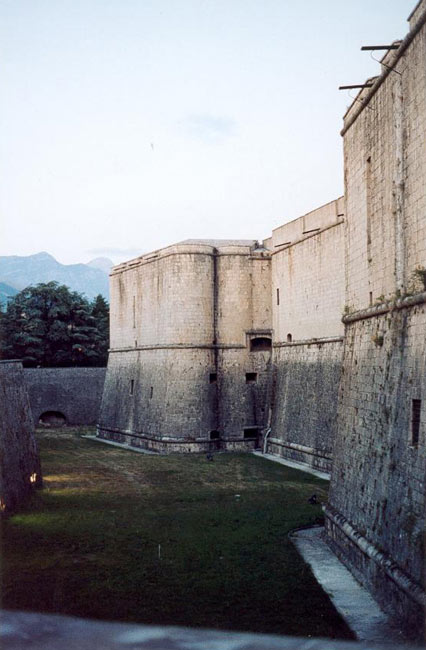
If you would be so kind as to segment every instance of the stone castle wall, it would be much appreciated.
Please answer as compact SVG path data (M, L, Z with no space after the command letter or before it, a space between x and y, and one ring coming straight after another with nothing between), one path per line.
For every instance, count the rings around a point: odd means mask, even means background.
M337 411L337 395L342 363L343 339L337 339L332 341L297 344L285 344L281 347L274 347L273 377L275 397L272 409L271 430L267 440L267 452L299 462L329 473L332 465L333 445L336 433Z
M10 513L23 504L35 488L41 485L41 472L28 396L25 386L23 369L20 361L0 361L0 368L0 512Z
M266 397L271 349L252 349L252 340L261 337L271 339L271 297L270 293L271 273L271 262L269 254L265 252L247 254L242 248L238 255L236 250L221 246L218 250L217 265L218 306L217 321L217 372L218 380L217 391L218 422L224 446L228 449L245 449L257 445L263 428L266 411Z
M420 275L415 279L414 269L426 266L426 2L422 0L410 22L411 31L397 49L386 54L382 75L375 80L372 88L361 92L362 102L355 102L345 117L344 142L346 193L346 284L345 349L339 398L338 423L329 503L325 512L329 541L335 551L387 610L412 634L422 635L426 602L424 566L426 394L426 294Z
M418 399L425 405L426 381L426 293L401 302L398 309L377 315L372 311L369 318L348 321L339 408L338 433L334 450L334 466L326 522L332 546L342 560L346 562L361 581L369 587L382 605L402 620L407 627L419 630L424 620L425 591L424 560L425 456L426 414L423 406L417 440L413 440L413 402ZM410 307L410 300L418 303Z
M338 199L276 230L273 234L272 275L274 342L279 343L288 341L288 335L294 341L298 341L339 336L343 336L344 329L341 321L344 304L344 243L343 220L344 214L343 199ZM305 225L306 231L301 230L308 215L309 223ZM294 232L299 225L300 232Z
M251 339L266 335L271 336L270 277L269 252L256 247L256 241L215 243L189 241L161 250L115 268L112 275L111 349L98 429L99 437L162 451L201 451L225 447L235 449L253 447L256 443L263 421L270 350L251 352Z
M341 321L344 304L344 252L343 229L344 206L341 198L275 230L272 239L272 286L274 343L273 348L273 369L270 380L269 396L271 409L267 451L329 472L331 468L333 443L336 429L337 399L343 348L343 325Z
M92 425L97 423L104 384L106 368L88 368L70 367L68 368L25 368L23 372L25 384L28 392L33 420L35 427L39 424L40 418L46 416L46 421L49 422L49 414L57 414L57 418L63 415L65 423L71 425Z
M344 130L345 189L347 218L345 235L346 249L346 303L349 311L357 311L384 299L405 293L412 283L414 270L420 265L424 266L426 258L426 233L424 217L426 210L425 179L426 175L426 159L424 153L424 144L426 129L425 101L426 91L426 34L423 26L417 33L413 31L404 51L393 50L385 57L386 67L372 89L363 90L345 116Z

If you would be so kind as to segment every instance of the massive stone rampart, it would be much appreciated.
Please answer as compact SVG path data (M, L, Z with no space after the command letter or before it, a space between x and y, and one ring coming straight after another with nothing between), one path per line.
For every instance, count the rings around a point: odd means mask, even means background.
M338 555L390 613L412 634L423 637L426 604L424 533L425 529L426 421L426 234L426 0L422 0L410 17L410 33L384 56L381 75L362 91L345 117L344 130L346 219L345 228L346 309L344 359L339 397L337 434L329 502L325 512L329 542Z
M98 437L161 451L198 451L225 448L237 449L253 447L260 435L265 413L265 399L271 347L270 254L255 242L190 240L141 257L114 268L111 277L111 348L98 428Z
M331 471L333 443L336 431L337 399L343 348L343 325L341 320L344 303L344 282L343 199L339 198L275 230L272 239L272 293L274 341L269 389L269 418L266 433L267 451L311 466L327 472Z
M274 361L271 380L274 393L271 414L270 432L267 439L267 451L330 473L332 465L333 447L337 424L337 394L341 370L343 346L343 337L320 342L312 340L303 344L289 343L274 347Z
M41 485L41 472L29 402L24 380L24 375L21 361L0 361L0 512L12 512L30 496L34 488Z
M329 503L326 510L326 525L331 545L341 559L348 564L360 581L370 588L383 607L401 620L405 626L419 630L423 625L426 602L424 566L425 496L426 457L425 453L426 415L423 407L426 388L426 294L420 294L415 305L413 297L377 315L373 308L368 318L348 320L339 407L338 432L334 449L334 462Z
M106 368L87 368L72 367L68 368L24 368L24 379L28 392L35 427L39 424L40 418L48 420L50 416L59 422L62 414L65 424L74 425L92 425L97 423L105 378Z

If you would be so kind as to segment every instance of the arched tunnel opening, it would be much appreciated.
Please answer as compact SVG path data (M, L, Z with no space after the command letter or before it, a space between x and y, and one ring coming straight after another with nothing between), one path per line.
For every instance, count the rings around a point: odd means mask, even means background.
M56 427L66 426L66 419L65 415L61 412L57 411L46 411L40 415L39 420L39 425L45 426Z

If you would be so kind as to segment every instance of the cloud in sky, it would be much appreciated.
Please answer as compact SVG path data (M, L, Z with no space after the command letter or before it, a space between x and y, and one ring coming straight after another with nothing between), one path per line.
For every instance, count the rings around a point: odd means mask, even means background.
M179 122L180 127L186 135L197 140L209 143L216 143L234 136L236 132L236 122L230 118L206 114L190 114Z

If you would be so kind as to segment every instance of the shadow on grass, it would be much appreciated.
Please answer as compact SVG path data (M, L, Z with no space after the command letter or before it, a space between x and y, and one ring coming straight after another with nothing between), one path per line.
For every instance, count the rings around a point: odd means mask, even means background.
M309 636L354 638L288 538L288 532L296 527L313 523L321 513L320 508L306 503L313 491L325 498L327 483L306 474L244 454L221 454L210 464L201 456L152 457L106 448L75 437L55 438L50 431L48 439L40 438L44 474L48 477L45 490L35 495L31 505L4 523L3 606L113 620L209 627Z

